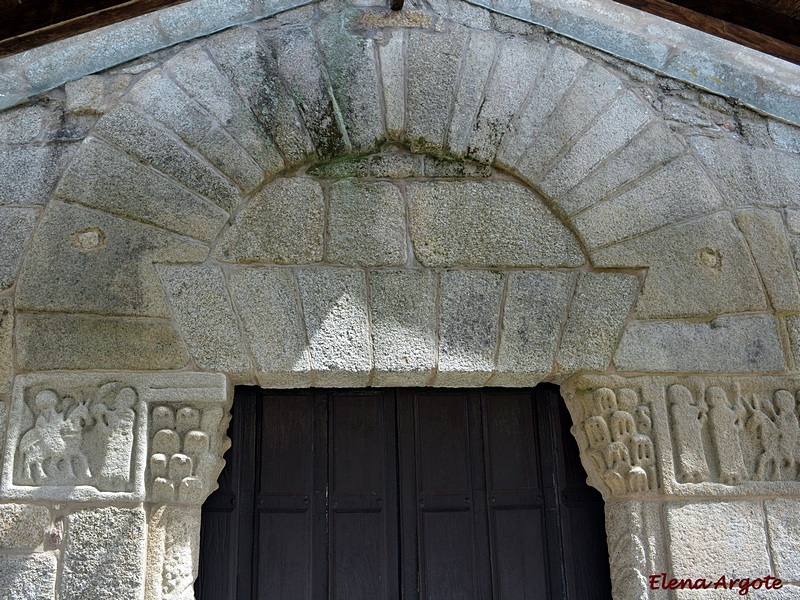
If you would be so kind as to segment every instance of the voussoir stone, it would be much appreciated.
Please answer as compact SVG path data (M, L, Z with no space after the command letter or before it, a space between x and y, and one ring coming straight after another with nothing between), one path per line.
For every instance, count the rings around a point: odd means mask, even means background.
M632 322L625 330L615 357L615 364L620 371L683 372L727 372L732 373L777 372L785 370L785 363L775 321L771 315L724 315L709 323L700 323L680 321Z
M209 241L215 237L228 218L228 212L183 188L175 181L147 168L126 154L94 138L86 140L60 182L55 194L61 198L134 220L149 224L204 241Z
M75 144L60 143L43 146L27 146L0 148L0 205L9 204L34 204L43 205L48 201L64 165L75 149Z
M503 274L495 272L472 270L445 271L440 274L439 345L438 369L435 384L446 387L477 386L484 385L494 370L500 323L500 309L504 283Z
M45 507L41 506L17 504L0 504L0 549L34 549L42 544L46 528L50 521L50 511Z
M168 317L169 313L162 288L152 262L201 262L208 255L208 248L198 243L175 236L165 231L73 204L52 202L45 211L31 245L25 264L18 278L16 301L19 309L160 317Z
M745 241L728 213L721 212L697 220L666 228L638 238L592 252L592 262L596 267L617 268L647 267L645 283L636 307L636 315L641 318L662 318L713 315L766 309L766 301L757 271Z
M724 202L698 162L691 157L681 157L647 176L631 188L579 214L573 221L574 226L591 249L619 242L681 220L711 212L724 206Z
M380 61L381 81L383 91L387 132L390 137L397 138L401 136L404 127L405 113L405 65L403 36L402 31L393 33L384 43L377 46Z
M54 597L57 571L57 561L55 556L50 552L18 555L0 555L0 588L3 600L50 600Z
M239 330L227 291L224 278L220 269L212 266L194 266L162 265L159 270L177 325L196 363L205 370L223 372L236 376L248 372L251 367Z
M533 385L551 372L559 334L564 322L569 301L575 282L575 274L562 272L518 272L508 274L507 291L503 313L503 322L495 376L491 384L502 385Z
M423 265L432 267L465 266L573 267L583 265L584 259L580 246L572 234L550 211L542 201L521 185L511 182L462 182L433 181L408 183L407 195L410 206L412 240L417 258Z
M25 371L51 370L56 369L79 370L105 369L112 370L146 370L177 369L185 367L189 359L186 349L169 321L114 318L66 314L22 313L17 315L16 342L18 368Z
M296 271L299 284L311 361L316 385L336 387L359 387L367 384L372 366L368 321L366 275L362 270L329 268L303 268Z
M291 387L306 387L311 384L310 371L310 360L300 301L298 284L291 269L282 267L252 267L237 269L230 277L230 288L232 297L242 324L244 334L251 350L259 383L264 387L286 388Z
M0 240L0 290L4 290L12 286L15 281L24 249L36 222L36 210L32 208L14 207L0 207L0 230L4 232Z
M358 266L403 266L407 259L407 246L405 226L405 203L399 190L395 185L387 182L366 182L349 179L333 183L329 192L328 232L327 257L329 262Z
M214 256L220 260L230 262L270 262L287 264L316 262L322 260L324 223L323 217L325 209L322 187L312 178L298 178L277 179L267 185L241 208L230 228L224 232L214 251Z
M138 600L142 597L145 582L146 522L144 510L140 508L101 507L82 510L68 516L68 527L60 585L60 597L66 600Z
M569 313L563 332L557 357L559 367L568 371L585 370L604 371L610 364L625 322L634 304L639 285L639 279L632 275L616 273L581 273L578 278L577 284L570 306Z
M14 311L14 302L12 298L0 298L0 396L4 395L10 392L11 388L11 382L14 374L13 355ZM5 430L0 426L0 442L2 442L2 432Z
M433 270L424 269L371 271L369 283L372 332L372 344L375 373L372 386L423 386L431 380L436 360L436 300L437 276Z

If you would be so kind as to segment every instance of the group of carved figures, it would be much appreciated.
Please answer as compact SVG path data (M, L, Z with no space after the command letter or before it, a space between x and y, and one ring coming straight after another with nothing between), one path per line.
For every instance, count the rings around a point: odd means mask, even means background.
M686 483L698 483L711 480L708 456L704 444L704 436L711 441L717 461L719 482L728 485L737 485L749 478L768 481L796 480L800 464L800 423L795 396L788 390L777 390L771 399L753 395L744 401L737 386L733 387L732 399L721 387L710 387L696 398L686 386L672 384L667 393L676 458L676 474L679 480ZM751 452L754 460L747 460Z
M209 454L211 442L208 431L215 431L223 416L223 410L218 407L207 408L203 411L193 407L187 406L175 410L166 406L156 406L152 411L151 430L152 434L149 464L152 487L152 495L154 499L167 502L176 501L189 502L201 500L205 492L205 479L202 475L204 471L215 466L217 461L216 454Z
M131 476L131 459L134 443L135 407L137 399L136 390L112 382L100 387L96 397L77 399L71 395L60 396L53 389L45 389L36 393L30 406L35 418L33 426L21 436L18 446L16 480L18 484L55 485L90 485L110 491L127 489ZM93 470L87 457L87 446L92 449L91 455L96 466Z
M657 488L654 446L650 437L651 423L649 407L641 404L639 396L635 389L623 388L616 391L608 388L599 388L589 397L585 407L587 416L583 422L583 427L589 442L588 454L612 494L641 493Z

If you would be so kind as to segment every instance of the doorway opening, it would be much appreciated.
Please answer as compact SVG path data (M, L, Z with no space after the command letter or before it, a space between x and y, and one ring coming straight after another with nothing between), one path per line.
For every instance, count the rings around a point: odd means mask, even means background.
M232 443L218 489L205 503L202 517L200 573L195 587L198 600L520 600L537 599L602 600L611 598L602 498L586 484L575 441L569 432L570 418L555 386L542 384L533 389L396 389L271 391L254 388L237 389L230 432Z

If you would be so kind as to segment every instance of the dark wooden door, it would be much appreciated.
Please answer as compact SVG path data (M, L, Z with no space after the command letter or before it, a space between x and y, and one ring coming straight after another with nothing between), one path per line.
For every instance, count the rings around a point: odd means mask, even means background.
M514 600L542 599L601 600L611 597L601 498L587 485L569 429L569 418L554 386L540 386L532 390L389 390L273 392L249 388L237 393L231 427L232 444L218 489L204 505L201 541L201 567L196 589L198 600L242 599L291 600Z

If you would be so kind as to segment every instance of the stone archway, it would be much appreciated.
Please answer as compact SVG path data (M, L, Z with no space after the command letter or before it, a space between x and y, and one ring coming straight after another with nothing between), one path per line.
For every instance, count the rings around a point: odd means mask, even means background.
M66 99L14 109L4 122L19 146L7 151L0 217L14 226L3 272L1 354L13 355L2 367L1 395L12 392L9 423L0 496L6 501L60 504L35 513L51 526L68 521L68 538L18 568L44 570L43 582L69 596L82 569L98 573L94 586L112 586L107 569L80 554L98 522L135 533L124 550L132 571L118 597L137 597L146 586L147 598L181 598L190 593L198 508L219 472L231 383L248 383L271 387L396 385L529 386L546 379L562 383L590 481L606 495L612 569L617 598L648 597L647 576L662 571L691 576L690 553L705 551L706 534L671 547L667 532L720 522L726 509L739 513L744 527L718 543L711 555L718 570L754 578L769 570L800 581L788 554L798 487L791 451L779 444L796 433L784 393L796 393L800 288L795 271L799 159L762 139L757 147L727 126L737 118L768 127L757 116L719 112L717 129L667 118L657 107L658 82L636 79L595 53L522 25L459 23L427 9L389 16L333 3L294 11L154 54L139 63L70 84ZM130 464L90 458L90 475L66 472L47 483L38 478L24 437L42 428L50 390L65 420L83 404L95 420L83 420L80 452L107 455L112 434L121 436ZM721 463L715 433L728 415L732 411L742 466L732 479ZM720 409L688 439L669 390L699 421L706 397ZM680 471L692 453L705 457L709 472ZM527 339L549 340L546 352L532 355ZM599 410L592 399L609 395L615 400ZM775 442L781 459L761 461ZM108 427L133 418L130 429ZM351 227L360 218L376 227ZM36 170L53 174L27 181ZM764 493L786 496L765 502ZM86 501L108 506L84 509Z

